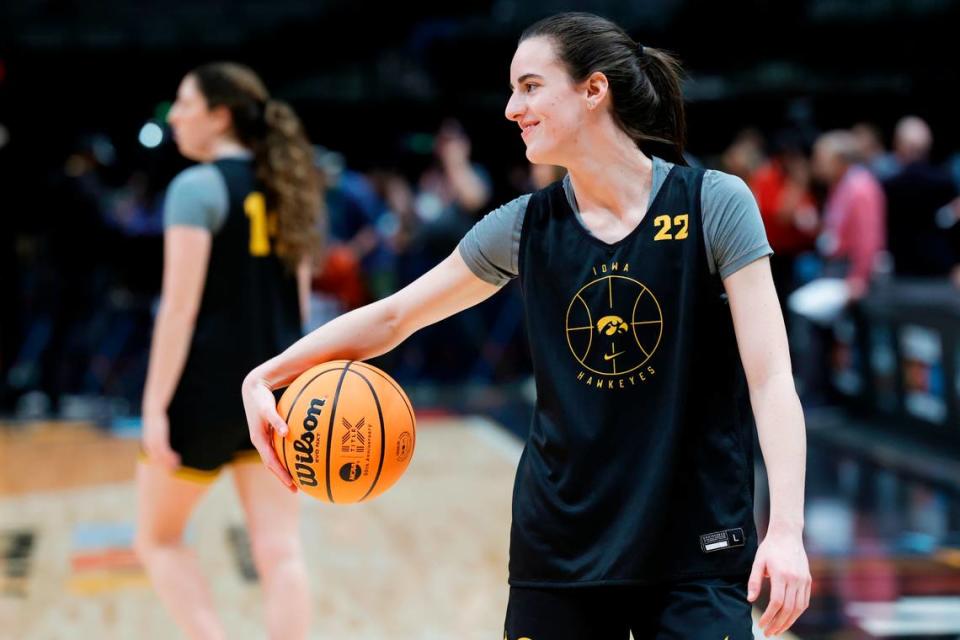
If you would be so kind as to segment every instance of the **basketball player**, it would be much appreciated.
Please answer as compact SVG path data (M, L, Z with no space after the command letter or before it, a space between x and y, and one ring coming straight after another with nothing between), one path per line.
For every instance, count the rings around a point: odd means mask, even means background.
M180 152L199 163L178 175L169 187L164 210L165 240L162 296L155 327L143 404L143 457L137 471L138 510L136 549L161 599L190 638L225 638L195 557L183 543L183 530L195 506L224 466L233 463L233 479L245 513L255 565L264 591L267 628L271 638L306 638L308 623L308 585L299 537L297 500L273 480L261 464L240 464L258 460L247 431L238 391L245 374L257 363L301 337L311 254L316 248L314 222L321 204L312 164L312 151L296 115L286 104L270 98L261 80L248 68L229 62L198 67L183 79L168 118Z
M566 167L569 177L493 211L474 226L453 254L406 289L326 324L247 375L243 395L252 438L268 467L290 487L294 486L270 447L270 430L288 431L275 409L273 392L313 364L336 358L367 359L390 350L415 331L484 300L512 277L520 277L538 396L530 434L517 470L511 537L510 590L505 637L541 640L655 638L742 640L752 639L750 610L765 577L770 577L771 601L759 622L767 634L781 633L808 605L811 579L802 542L805 441L802 411L793 386L785 330L769 268L770 251L755 202L740 178L688 168L683 161L685 121L678 64L664 52L639 46L612 22L587 14L563 14L543 20L524 31L512 62L506 117L519 125L529 161ZM761 545L753 524L752 430L755 418L770 479L771 520Z

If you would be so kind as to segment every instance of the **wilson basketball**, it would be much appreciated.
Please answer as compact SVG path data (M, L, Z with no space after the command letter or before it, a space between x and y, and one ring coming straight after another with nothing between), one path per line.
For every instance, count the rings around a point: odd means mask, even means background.
M278 411L289 426L289 433L284 439L275 433L273 444L279 458L301 490L318 499L333 503L353 503L371 499L391 487L407 468L415 447L415 419L411 403L401 387L388 375L376 367L357 361L337 360L318 365L301 374L284 392L278 404Z

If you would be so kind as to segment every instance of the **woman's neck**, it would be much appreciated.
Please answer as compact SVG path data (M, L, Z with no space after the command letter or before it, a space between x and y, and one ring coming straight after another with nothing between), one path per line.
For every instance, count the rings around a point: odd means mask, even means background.
M582 211L608 211L622 218L638 206L646 209L652 184L653 163L623 131L616 127L616 131L603 133L598 136L590 136L591 143L589 148L567 167L578 207Z
M250 154L250 150L236 140L227 138L223 138L214 142L211 151L212 160L215 160L227 157L246 156Z

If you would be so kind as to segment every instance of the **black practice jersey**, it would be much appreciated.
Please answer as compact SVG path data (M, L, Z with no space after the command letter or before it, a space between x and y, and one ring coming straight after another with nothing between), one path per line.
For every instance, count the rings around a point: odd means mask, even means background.
M702 171L678 166L672 169L640 224L623 239L610 245L591 235L574 216L559 182L530 197L521 234L519 269L537 390L537 402L528 439L517 471L511 536L510 583L517 586L650 583L686 578L749 573L757 543L753 520L752 413L729 310L719 277L710 273L704 246L701 206Z

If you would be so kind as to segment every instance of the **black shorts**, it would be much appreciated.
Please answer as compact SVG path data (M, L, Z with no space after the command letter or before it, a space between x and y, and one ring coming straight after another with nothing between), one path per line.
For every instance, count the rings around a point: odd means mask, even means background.
M710 578L652 586L619 586L544 588L511 587L505 625L504 640L627 640L631 631L635 640L753 640L751 606L746 597L748 579L744 578Z
M168 409L171 448L180 455L183 475L199 481L214 479L222 466L241 459L258 460L259 456L250 440L238 384L235 389L227 388L223 389L213 388L202 393L191 389L179 389Z
M221 467L230 463L248 459L259 460L259 456L249 437L249 432L245 423L238 425L210 425L204 426L176 424L171 422L170 429L171 446L180 456L183 469L209 474L214 477Z

